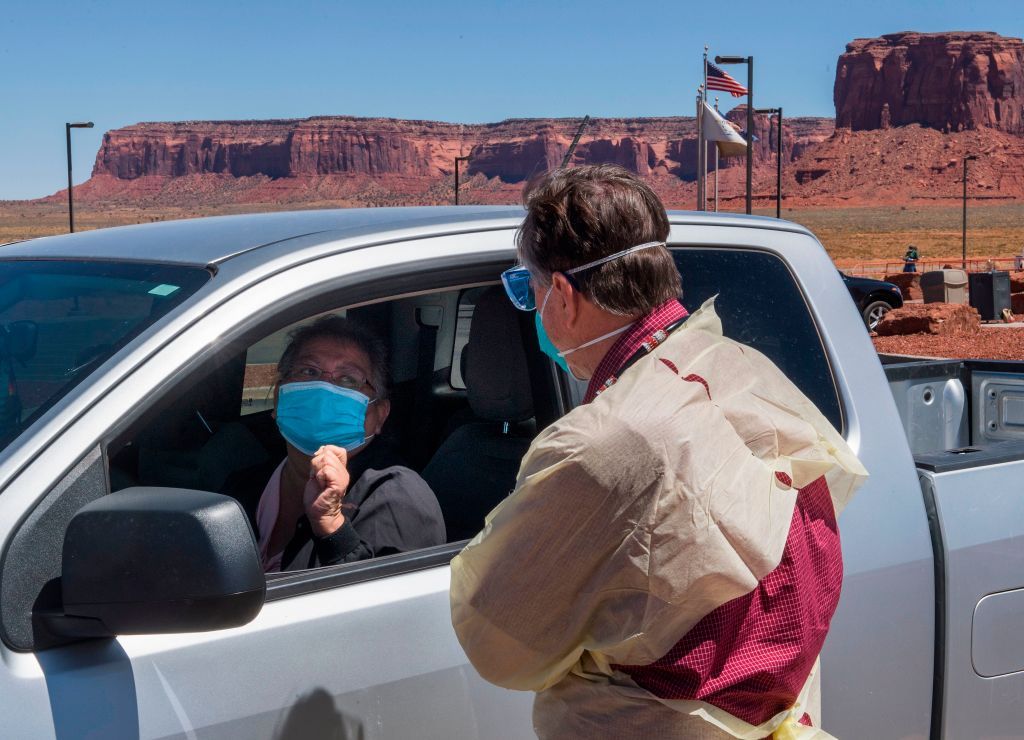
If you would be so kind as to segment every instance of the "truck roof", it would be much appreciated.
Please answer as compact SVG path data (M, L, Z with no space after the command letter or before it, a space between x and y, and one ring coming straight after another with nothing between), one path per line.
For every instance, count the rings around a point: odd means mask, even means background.
M513 228L521 222L524 212L519 206L429 206L423 207L367 208L292 211L196 218L108 228L33 239L0 246L0 259L73 259L149 261L201 266L219 263L239 254L300 236L322 235L324 243L363 234L371 235L394 230L422 230L424 234L475 231L487 224L489 228ZM772 218L736 214L671 211L668 216L673 225L721 225L809 233L801 225Z

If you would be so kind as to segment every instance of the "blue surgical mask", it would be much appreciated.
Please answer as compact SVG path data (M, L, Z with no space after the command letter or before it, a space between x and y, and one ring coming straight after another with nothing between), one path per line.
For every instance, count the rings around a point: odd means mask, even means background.
M547 334L542 321L541 316L542 311L539 310L535 312L535 323L538 339L539 347L543 353L553 360L564 372L570 373L567 362L551 341Z
M365 394L322 381L310 381L290 383L280 386L276 412L276 422L283 437L294 447L306 455L314 455L319 448L328 444L338 446L350 451L364 444L370 438L365 436L365 418L368 405L373 402Z
M543 324L542 316L553 288L549 288L540 308L535 314L535 324L538 336L539 348L561 368L578 380L587 380L577 376L571 371L565 358L568 355L579 350L593 345L624 332L631 327L631 323L588 341L576 347L560 352L550 339Z

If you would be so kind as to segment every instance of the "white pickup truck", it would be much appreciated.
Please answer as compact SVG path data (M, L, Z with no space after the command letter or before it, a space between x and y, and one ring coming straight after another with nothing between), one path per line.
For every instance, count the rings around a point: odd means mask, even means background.
M519 460L534 433L580 401L580 389L538 351L532 325L496 295L499 273L512 264L520 209L467 207L303 212L205 219L88 232L0 246L0 683L3 736L22 738L493 738L531 737L530 696L489 686L469 666L450 627L448 563L510 487ZM843 594L822 659L824 728L840 738L1017 737L1024 731L1024 370L1011 362L880 362L841 278L813 234L788 222L739 216L673 213L670 240L690 310L715 293L726 333L771 357L843 433L872 475L840 518L846 573ZM281 458L283 446L269 415L273 369L288 329L327 312L344 313L386 336L392 354L392 414L385 432L434 489L446 518L448 544L345 565L263 576L249 520L227 493L242 470Z

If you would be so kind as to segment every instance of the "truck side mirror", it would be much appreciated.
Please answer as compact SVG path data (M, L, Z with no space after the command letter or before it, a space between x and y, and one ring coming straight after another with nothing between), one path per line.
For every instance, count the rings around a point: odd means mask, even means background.
M72 519L65 534L59 590L60 607L36 613L52 636L59 638L107 637L117 635L208 631L243 625L257 616L265 599L266 582L254 535L239 502L222 495L193 490L137 487L113 493L84 506Z

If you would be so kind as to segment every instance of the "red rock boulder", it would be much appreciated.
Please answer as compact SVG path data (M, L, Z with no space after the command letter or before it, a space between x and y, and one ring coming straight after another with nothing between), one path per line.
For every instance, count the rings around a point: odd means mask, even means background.
M976 333L981 330L980 315L974 307L960 304L931 303L933 304L909 304L887 313L874 329L879 336L887 336L913 334L925 334L949 336Z
M905 273L901 272L884 275L884 280L896 284L902 292L905 300L918 300L923 299L923 294L920 287L920 281L921 273Z

